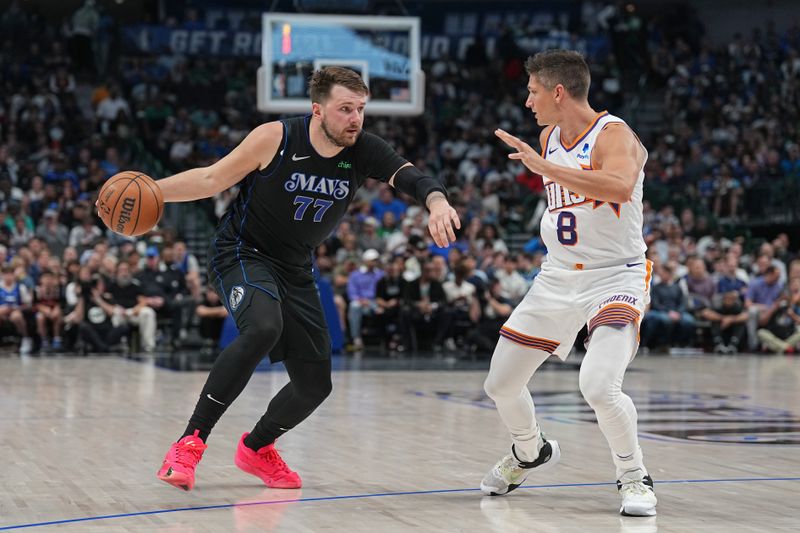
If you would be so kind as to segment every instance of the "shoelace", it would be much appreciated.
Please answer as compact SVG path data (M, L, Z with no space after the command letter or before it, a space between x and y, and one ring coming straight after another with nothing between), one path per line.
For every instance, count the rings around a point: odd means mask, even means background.
M283 460L274 447L270 447L258 452L260 458L269 463L275 466L276 469L284 473L290 473L291 471L288 466Z
M176 462L185 466L195 466L200 461L203 452L206 448L206 446L196 444L192 445L188 445L184 444L177 447L176 450Z
M650 495L650 488L641 481L633 481L623 484L622 490L628 492L638 495Z
M519 463L513 455L507 455L498 467L499 472L504 476L513 472L513 470L519 468Z

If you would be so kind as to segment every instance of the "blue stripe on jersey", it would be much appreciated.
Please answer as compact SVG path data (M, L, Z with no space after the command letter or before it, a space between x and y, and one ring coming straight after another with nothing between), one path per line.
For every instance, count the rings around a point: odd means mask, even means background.
M228 300L221 274L218 270L216 265L216 261L220 254L217 246L218 236L226 227L232 217L233 209L231 209L228 214L226 219L215 236L213 243L215 254L211 261L211 265L216 275L217 281L220 286L221 292L221 299L223 304L232 316L232 313L228 306Z
M247 208L252 196L252 190L256 180L254 176L245 198L243 206L243 212L237 237L237 258L240 263L244 284L264 292L279 301L278 296L265 288L250 282L247 278L243 262L240 255L240 251L242 243L241 237L246 219L247 215ZM279 153L279 159L270 173L261 177L267 178L271 176L280 166L284 157L289 134L287 127L285 122L281 121L283 129L283 144Z

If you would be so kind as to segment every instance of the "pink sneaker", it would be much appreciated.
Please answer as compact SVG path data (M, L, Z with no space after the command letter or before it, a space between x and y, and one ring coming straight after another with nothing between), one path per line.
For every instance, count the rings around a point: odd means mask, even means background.
M256 452L246 446L243 441L249 433L244 433L239 441L234 460L236 465L242 470L259 478L270 488L293 489L300 488L302 484L299 475L288 467L279 454L273 443L260 449Z
M193 435L184 437L172 445L166 455L161 468L157 474L158 478L174 486L188 491L193 488L195 480L195 469L207 447L203 441L198 435L200 431L196 430Z

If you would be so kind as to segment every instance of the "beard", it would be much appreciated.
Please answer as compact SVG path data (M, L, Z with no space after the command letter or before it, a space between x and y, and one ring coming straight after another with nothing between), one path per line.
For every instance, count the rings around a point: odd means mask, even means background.
M321 122L321 128L329 142L336 146L341 147L346 147L354 145L356 140L358 136L354 137L352 141L344 135L346 134L343 132L338 135L332 132L326 123L324 119Z

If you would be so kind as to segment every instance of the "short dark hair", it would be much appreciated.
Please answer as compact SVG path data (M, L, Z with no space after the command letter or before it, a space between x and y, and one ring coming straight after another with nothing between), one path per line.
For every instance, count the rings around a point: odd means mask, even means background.
M590 74L589 67L584 57L579 52L568 50L548 50L529 57L526 62L525 67L528 74L536 77L539 82L550 90L560 83L572 97L579 99L587 99L590 85Z
M309 92L310 98L313 103L323 103L327 100L334 85L340 85L354 92L369 95L369 90L360 75L351 69L337 66L329 66L316 71L311 76L309 82Z
M467 258L462 257L458 261L453 269L454 276L463 280L468 275L471 270L469 263Z

